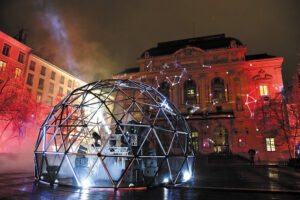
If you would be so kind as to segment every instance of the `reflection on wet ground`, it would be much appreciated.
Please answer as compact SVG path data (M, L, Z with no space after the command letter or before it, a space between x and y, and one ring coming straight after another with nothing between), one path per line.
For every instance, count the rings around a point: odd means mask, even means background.
M287 199L300 199L300 172L296 171L292 168L286 167L253 166L243 165L219 165L202 165L197 168L193 181L185 185L175 188L167 188L163 187L151 188L144 190L120 190L91 188L87 189L81 189L69 187L57 186L51 187L47 184L33 183L33 173L0 173L0 199L111 199L115 200L120 199L207 199Z

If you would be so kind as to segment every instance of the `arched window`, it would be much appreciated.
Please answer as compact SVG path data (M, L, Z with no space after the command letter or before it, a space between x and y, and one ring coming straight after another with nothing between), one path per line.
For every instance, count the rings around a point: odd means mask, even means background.
M185 103L191 104L195 104L197 103L196 94L196 85L195 81L194 81L190 79L189 79L184 82L184 99Z
M219 103L225 102L225 90L224 79L217 77L215 78L211 81L212 98L213 101L217 101Z
M163 94L163 95L169 99L170 97L170 88L168 83L167 82L164 82L160 83L160 85L158 89L159 92Z

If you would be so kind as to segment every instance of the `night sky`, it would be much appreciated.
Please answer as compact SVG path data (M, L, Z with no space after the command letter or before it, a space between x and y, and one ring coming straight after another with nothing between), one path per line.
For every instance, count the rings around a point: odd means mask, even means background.
M172 0L168 1L164 0L93 0L58 0L52 1L44 0L0 0L0 30L13 36L23 27L28 31L27 45L33 48L37 54L72 73L79 76L88 82L105 78L110 78L114 74L127 68L139 66L136 61L143 51L154 46L159 42L224 33L228 36L235 37L248 46L247 54L267 53L273 55L284 57L283 73L284 81L290 83L291 77L296 71L299 62L300 44L300 0L211 0L207 1L195 0Z

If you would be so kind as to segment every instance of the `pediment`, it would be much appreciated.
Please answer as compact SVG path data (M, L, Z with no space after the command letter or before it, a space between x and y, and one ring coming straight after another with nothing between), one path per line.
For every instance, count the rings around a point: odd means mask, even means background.
M272 79L272 75L266 73L265 70L261 69L260 69L257 74L258 75L256 75L251 78L256 81L263 80L268 80Z
M205 51L200 48L196 47L188 47L190 46L183 48L176 51L173 55L176 57L192 57L201 55L205 54Z

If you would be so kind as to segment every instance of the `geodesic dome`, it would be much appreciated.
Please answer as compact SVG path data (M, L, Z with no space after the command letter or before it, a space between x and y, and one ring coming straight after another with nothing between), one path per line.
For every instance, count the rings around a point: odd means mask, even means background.
M137 187L164 184L175 184L187 181L192 175L193 155L190 130L183 116L171 102L154 88L147 85L130 80L111 79L91 83L74 90L55 106L41 127L35 149L35 178L53 184L55 183L83 187Z

